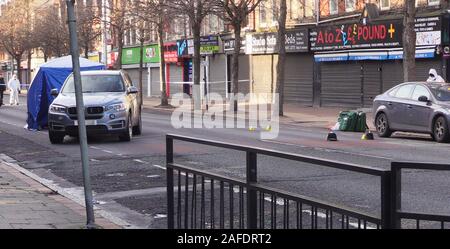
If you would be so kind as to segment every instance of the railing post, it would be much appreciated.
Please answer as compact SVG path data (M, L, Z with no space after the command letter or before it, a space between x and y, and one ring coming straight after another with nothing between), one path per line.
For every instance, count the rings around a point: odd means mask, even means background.
M382 229L392 229L394 228L392 220L394 207L392 199L393 196L392 191L393 190L392 186L392 182L391 171L387 171L382 175L381 180L381 215Z
M398 167L395 162L392 162L391 165L391 174L392 189L393 187L392 194L392 201L393 205L392 210L393 208L392 220L394 228L399 229L401 228L401 220L398 218L397 213L398 210L401 210L401 167Z
M247 187L247 229L257 229L257 193L254 189ZM250 151L246 151L246 180L248 186L253 183L257 183L257 156L256 152Z
M174 229L174 193L173 172L173 168L170 167L169 164L173 163L173 140L170 136L166 136L166 162L167 190L167 209L168 225L168 229Z

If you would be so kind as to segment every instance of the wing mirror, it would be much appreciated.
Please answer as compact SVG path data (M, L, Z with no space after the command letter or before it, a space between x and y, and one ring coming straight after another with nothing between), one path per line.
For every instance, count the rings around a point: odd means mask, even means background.
M429 101L428 97L424 96L420 96L418 99L418 101L428 103L430 103L430 99Z
M59 90L55 88L56 89L52 89L50 94L52 95L50 96L57 97L59 94Z
M134 86L130 86L127 90L127 94L135 94L139 92L138 88Z

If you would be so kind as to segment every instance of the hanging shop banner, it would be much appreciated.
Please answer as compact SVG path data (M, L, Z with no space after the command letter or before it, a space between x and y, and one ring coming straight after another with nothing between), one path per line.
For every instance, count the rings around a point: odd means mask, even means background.
M433 45L441 45L441 19L440 15L435 17L420 17L416 18L415 22L416 40L416 46Z
M174 63L178 62L178 47L176 42L167 42L169 43L164 43L164 58L166 63Z
M218 36L206 36L204 37L200 37L200 54L203 55L209 55L214 53L218 53L220 48L219 47L219 41Z
M344 24L336 26L329 26L316 28L312 28L309 35L311 50L316 51L339 50L344 49L367 48L402 47L402 34L403 28L400 20L391 21L364 25L360 23L348 24Z

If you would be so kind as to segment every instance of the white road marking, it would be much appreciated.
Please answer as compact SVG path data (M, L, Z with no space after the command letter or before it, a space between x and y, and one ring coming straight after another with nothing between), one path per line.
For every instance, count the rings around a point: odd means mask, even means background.
M161 176L159 175L149 175L145 177L149 178L156 178Z
M111 154L115 154L111 151L107 150L102 150L103 152Z
M389 160L393 160L393 158L380 156L372 155L368 154L351 152L333 149L317 147L310 147L303 145L291 143L277 141L271 140L262 140L260 141L271 143L286 145L291 146L296 146L302 148L309 148L320 151L329 152L340 153L353 155L360 156L376 158Z
M158 219L163 218L167 218L167 215L165 214L157 214L152 218Z

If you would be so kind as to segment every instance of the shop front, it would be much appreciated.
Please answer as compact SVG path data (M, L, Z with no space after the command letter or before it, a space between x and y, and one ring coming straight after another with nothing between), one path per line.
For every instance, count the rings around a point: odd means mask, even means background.
M149 45L145 45L143 49L143 79L142 77L143 85L143 94L148 97L155 96L160 96L161 92L161 88L159 84L159 50L158 45L154 44ZM140 47L127 47L122 50L122 68L127 71L134 85L139 86L139 66L141 57L140 52ZM116 58L114 55L112 58Z
M403 82L403 65L402 36L403 26L401 20L385 20L364 25L360 23L354 23L314 28L310 32L310 44L318 70L314 84L320 89L320 106L371 107L374 97L396 85ZM417 41L416 46L416 81L426 81L429 69L434 67L441 75L444 68L442 57L436 53L436 49L441 43L441 17L436 16L432 17L417 17L416 22Z
M308 42L308 29L294 29L286 31L286 41L285 45L286 51L284 94L285 101L299 104L309 106L313 105L314 92L313 89L313 82L314 62L312 54L308 53L309 49ZM256 33L247 35L246 40L246 54L251 55L251 77L253 84L252 92L257 93L271 93L275 92L276 86L276 69L278 61L277 48L277 33Z

